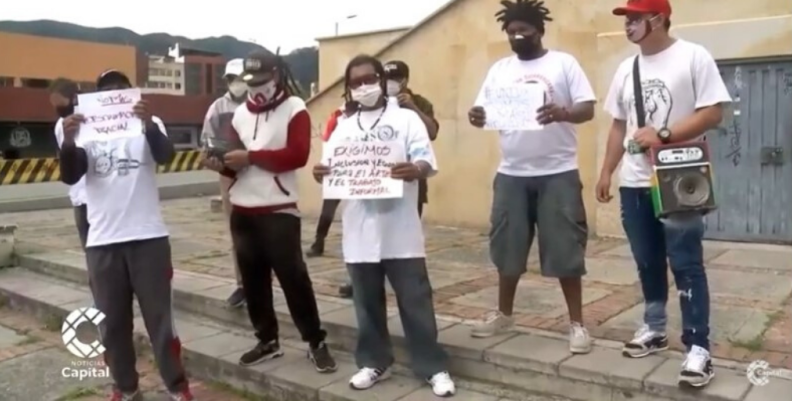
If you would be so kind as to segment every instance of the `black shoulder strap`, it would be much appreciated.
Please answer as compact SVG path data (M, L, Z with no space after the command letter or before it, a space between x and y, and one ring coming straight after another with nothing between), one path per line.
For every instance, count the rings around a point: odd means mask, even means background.
M637 123L638 128L643 128L645 125L645 114L643 92L641 82L639 63L639 55L636 54L633 65L633 85Z

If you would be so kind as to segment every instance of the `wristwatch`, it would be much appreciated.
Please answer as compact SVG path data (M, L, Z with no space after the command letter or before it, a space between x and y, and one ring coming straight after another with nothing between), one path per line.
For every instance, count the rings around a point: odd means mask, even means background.
M663 144L667 144L670 143L671 139L671 131L667 128L661 128L657 133L657 135L660 140Z

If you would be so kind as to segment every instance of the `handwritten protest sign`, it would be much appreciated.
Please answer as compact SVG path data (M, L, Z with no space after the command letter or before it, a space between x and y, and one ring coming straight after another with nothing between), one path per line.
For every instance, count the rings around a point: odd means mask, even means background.
M486 120L485 129L498 130L539 130L543 127L537 122L537 111L544 103L544 86L537 83L520 84L500 87L501 86L486 87L484 108L486 113Z
M323 180L323 194L325 199L382 199L399 198L403 197L404 181L390 178L391 168L397 163L406 161L404 144L400 142L341 142L325 144L323 162L330 167L332 173Z
M133 106L142 99L140 89L127 89L125 90L108 91L78 95L78 105L74 111L84 116L85 121L81 126L79 135L82 142L101 141L124 137L131 137L142 135L143 131L142 121L133 113Z

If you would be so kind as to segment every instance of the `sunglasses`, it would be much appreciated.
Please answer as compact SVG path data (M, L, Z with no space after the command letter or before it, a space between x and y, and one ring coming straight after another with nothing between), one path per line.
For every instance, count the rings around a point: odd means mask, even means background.
M362 76L351 79L348 84L349 88L354 89L358 88L365 85L369 85L376 84L380 83L380 76L377 74L370 74Z

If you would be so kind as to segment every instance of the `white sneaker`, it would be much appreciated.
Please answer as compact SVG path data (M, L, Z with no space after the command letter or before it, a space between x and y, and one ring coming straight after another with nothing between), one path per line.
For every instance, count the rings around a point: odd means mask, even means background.
M434 394L439 397L449 397L455 395L455 384L451 378L448 372L440 372L427 379L427 381L432 387Z
M705 386L710 383L714 375L714 371L711 359L710 354L706 349L698 346L693 346L688 353L682 367L678 380L680 386L685 386L697 388Z
M493 311L488 314L483 323L478 324L472 328L471 335L472 337L483 338L489 337L511 330L514 325L514 320L512 317L504 315L501 311Z
M572 322L570 329L569 340L569 345L571 353L576 354L586 354L592 351L592 341L586 328L577 322Z
M391 377L391 373L389 369L377 369L364 367L354 375L352 377L349 382L351 388L357 390L363 390L368 389L375 385L378 382L387 379Z

